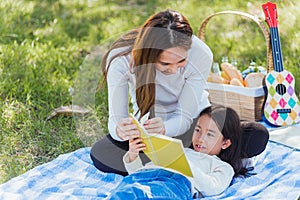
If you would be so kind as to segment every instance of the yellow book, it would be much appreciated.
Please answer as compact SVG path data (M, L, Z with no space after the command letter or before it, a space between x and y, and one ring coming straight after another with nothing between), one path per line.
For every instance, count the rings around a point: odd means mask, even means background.
M173 169L183 174L188 176L193 177L192 173L184 152L184 148L181 140L170 137L164 135L156 134L149 134L138 120L130 113L130 117L133 119L133 123L137 125L139 132L140 130L140 135L146 145L146 150L143 151L155 165L161 166L167 168Z

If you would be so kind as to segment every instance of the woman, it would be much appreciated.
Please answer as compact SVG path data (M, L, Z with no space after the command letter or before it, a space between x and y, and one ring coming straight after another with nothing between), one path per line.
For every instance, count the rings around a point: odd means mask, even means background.
M95 166L101 171L127 175L122 159L129 147L128 140L140 136L137 128L128 116L132 106L133 113L139 118L150 112L150 118L144 124L145 129L150 133L157 133L181 139L185 148L191 145L193 129L195 124L197 115L205 108L209 106L208 93L204 90L207 78L211 68L213 56L211 51L203 42L193 35L193 31L186 18L176 11L166 10L150 16L141 27L126 34L114 43L103 58L101 66L108 89L109 118L108 123L109 134L94 144L91 150L91 158ZM259 154L264 150L268 140L268 131L258 123L252 122L243 124L243 144L245 151L245 159ZM150 161L142 152L140 156L143 163Z
M147 149L141 138L137 138L129 140L129 150L124 156L123 160L129 175L123 179L121 183L111 192L110 199L123 199L124 196L127 199L145 199L149 198L172 199L192 199L193 195L200 196L208 196L220 194L229 186L234 176L245 176L247 171L243 166L242 161L243 156L242 147L242 136L240 120L238 114L232 109L228 107L218 106L213 106L203 110L196 125L192 139L192 143L191 147L185 149L185 153L194 177L185 176L179 172L155 165L151 162L143 166L139 157L139 152Z
M124 175L128 174L121 159L128 149L128 140L137 137L139 133L128 117L129 109L129 101L128 96L130 96L133 112L137 117L141 117L150 111L150 119L144 124L148 132L161 134L182 139L185 146L190 146L193 129L192 123L202 109L210 105L208 99L208 94L204 89L211 66L213 57L211 51L205 44L192 34L193 32L186 18L178 12L170 10L157 13L148 18L144 24L138 29L132 31L122 37L114 43L103 59L102 66L103 73L108 85L109 119L108 126L110 134L93 145L91 152L91 157L96 167L102 171L107 172L112 172ZM143 162L149 161L145 156L141 155Z

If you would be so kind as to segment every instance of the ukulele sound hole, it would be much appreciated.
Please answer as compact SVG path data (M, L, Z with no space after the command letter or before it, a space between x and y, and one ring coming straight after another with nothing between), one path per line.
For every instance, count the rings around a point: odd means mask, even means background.
M276 92L281 95L285 94L286 92L286 87L282 84L278 84L276 87Z

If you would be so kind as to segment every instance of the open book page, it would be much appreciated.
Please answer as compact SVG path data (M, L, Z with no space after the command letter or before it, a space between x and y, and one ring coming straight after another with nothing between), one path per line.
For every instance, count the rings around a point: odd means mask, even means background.
M137 125L140 132L140 135L147 148L144 152L154 164L164 167L173 169L184 174L188 176L193 177L192 173L184 152L184 148L181 140L158 134L149 134L138 120L130 113L130 117L133 119L133 123ZM145 120L140 120L143 121Z

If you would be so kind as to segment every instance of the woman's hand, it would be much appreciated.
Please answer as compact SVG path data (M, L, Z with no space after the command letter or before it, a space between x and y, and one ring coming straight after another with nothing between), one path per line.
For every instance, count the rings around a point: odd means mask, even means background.
M132 119L130 118L122 118L117 125L117 135L118 135L120 139L127 140L128 140L139 137L139 135L140 135L136 125L132 123Z
M158 117L154 118L146 120L144 124L143 125L145 129L146 129L148 133L153 133L160 134L164 135L165 133L165 129L164 124L162 119L163 118Z
M134 161L138 156L140 151L142 151L146 149L146 145L143 143L141 138L136 138L134 139L130 139L129 142L129 152L128 150L129 162L130 162Z

